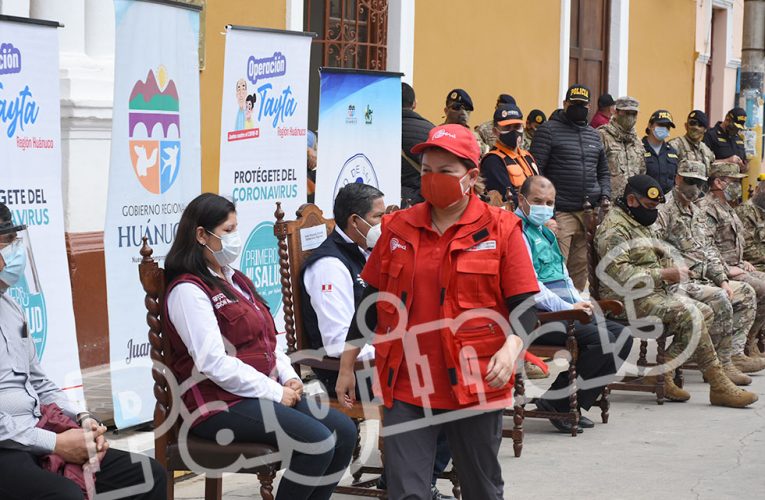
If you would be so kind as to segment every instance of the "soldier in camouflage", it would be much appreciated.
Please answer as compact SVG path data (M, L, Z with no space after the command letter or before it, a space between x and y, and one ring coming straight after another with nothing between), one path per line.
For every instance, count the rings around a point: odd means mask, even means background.
M493 148L497 141L497 137L494 131L494 123L493 119L482 123L475 127L474 133L477 137L482 154L484 154ZM495 111L502 106L510 104L517 105L514 97L508 94L500 94L495 105Z
M650 316L658 317L674 338L666 353L669 373L665 373L665 396L672 401L687 401L691 394L673 384L672 370L689 357L696 361L710 386L710 401L714 406L745 407L758 400L757 395L739 388L726 376L719 361L709 334L715 316L710 307L681 293L672 293L671 286L683 282L688 271L679 255L680 265L674 265L670 259L665 265L660 257L673 254L670 246L655 239L650 228L658 216L658 206L664 199L660 186L654 179L646 175L638 175L629 178L623 194L597 229L595 244L600 260L598 267L601 298L623 300L628 319L632 322ZM687 349L694 349L688 356Z
M733 362L742 372L751 373L765 369L765 357L749 357L744 354L744 345L756 337L765 324L765 273L757 271L753 265L745 260L743 254L745 244L743 224L731 205L741 198L741 179L747 175L739 173L739 166L733 163L716 162L711 165L708 183L709 192L699 204L706 217L706 227L710 240L713 241L725 266L728 279L747 283L754 288L757 298L757 310L754 323L748 334L747 340L743 341L734 338L733 353Z
M736 208L736 212L744 226L745 234L744 259L754 265L758 271L765 272L765 186L761 182L756 189L752 197L745 203L740 205ZM765 353L760 351L754 336L748 342L749 356L756 356L765 357ZM760 331L760 336L764 333Z
M524 128L522 149L529 151L533 138L537 128L547 120L545 115L540 109L534 109L527 115L526 123Z
M709 177L709 169L711 165L715 160L714 154L703 141L704 136L709 124L708 119L705 113L699 110L694 110L688 116L685 125L686 133L684 136L675 138L669 141L669 145L677 152L678 160L693 160L702 162L705 166L705 176Z
M707 238L705 214L694 204L699 195L702 186L706 184L706 166L700 161L681 160L675 179L675 189L667 195L665 203L660 207L657 221L652 227L657 238L665 241L679 250L689 270L689 281L671 286L669 292L676 293L681 292L711 308L714 316L709 331L710 336L725 373L731 381L738 385L748 385L752 382L751 378L740 371L732 361L734 337L742 350L755 319L756 297L754 289L746 283L728 280L724 266L712 241Z
M635 175L646 173L645 156L645 149L635 130L639 105L638 101L631 97L620 97L615 104L616 112L609 123L597 129L603 143L608 161L611 178L611 185L612 193L623 193L627 179Z

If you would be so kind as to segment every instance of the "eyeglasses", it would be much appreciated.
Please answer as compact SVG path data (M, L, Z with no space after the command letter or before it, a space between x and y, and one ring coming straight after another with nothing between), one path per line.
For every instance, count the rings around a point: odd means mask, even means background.
M453 103L448 106L450 110L457 111L467 110L466 105L462 103L458 103L456 102L454 103Z
M684 177L684 182L689 185L694 185L700 187L704 187L707 183L705 180L697 178L689 177Z

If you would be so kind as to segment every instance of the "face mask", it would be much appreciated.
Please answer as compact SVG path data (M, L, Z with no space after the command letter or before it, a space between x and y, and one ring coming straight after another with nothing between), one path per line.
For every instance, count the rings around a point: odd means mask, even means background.
M27 261L27 256L24 246L18 241L15 242L0 250L0 254L4 262L4 266L0 272L0 282L4 283L7 287L11 287L17 284L24 272Z
M739 129L734 125L729 125L726 129L727 132L729 136L734 137L738 136L740 129Z
M703 128L697 127L688 127L687 134L689 139L695 143L699 143L703 138L705 131Z
M588 113L588 109L584 105L580 104L571 104L565 111L566 116L573 122L580 125L586 123Z
M381 224L371 225L363 218L357 214L356 214L363 222L369 226L369 229L365 237L368 250L369 249L373 249L379 239L381 235ZM356 228L357 232L363 236L364 236L360 231Z
M634 128L637 121L637 115L616 115L615 121L623 130L628 131Z
M727 201L732 202L737 200L741 198L742 192L742 187L740 183L736 182L730 182L723 190L724 195Z
M239 257L242 247L241 239L238 231L225 234L221 237L209 231L207 232L221 241L222 246L221 250L217 251L212 250L209 246L207 246L220 266L227 266L234 262Z
M526 217L531 224L538 226L542 226L554 216L554 207L543 205L539 205L531 204L526 201L529 208L529 211Z
M667 127L655 127L653 131L653 134L656 139L660 141L663 141L669 137L670 133L669 128Z
M624 206L626 206L631 215L637 222L646 227L651 226L656 220L658 216L658 209L652 209L646 208L641 205L637 207L632 207L628 205L625 200Z
M448 174L434 173L427 173L421 176L421 196L435 207L443 209L453 205L463 199L468 190L462 186L463 179L468 178L469 174L459 178Z
M690 202L694 202L699 196L701 192L700 186L683 183L676 185L676 188L682 195L686 200Z
M498 135L500 142L511 149L515 149L519 145L519 141L522 136L522 131L513 130L511 131L503 132Z

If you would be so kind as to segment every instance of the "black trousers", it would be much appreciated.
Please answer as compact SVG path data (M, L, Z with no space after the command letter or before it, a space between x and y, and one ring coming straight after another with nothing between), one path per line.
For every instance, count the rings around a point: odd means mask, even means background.
M498 454L502 438L502 411L477 412L466 412L457 419L440 423L428 423L423 408L395 400L391 408L384 408L383 430L401 424L412 426L410 430L405 429L384 436L384 443L388 499L393 500L431 500L431 479L436 456L438 438L442 432L446 434L459 479L463 500L499 500L503 498L504 485ZM449 412L435 410L436 414L444 414Z
M577 375L578 401L580 409L589 410L605 386L613 380L615 374L628 356L633 342L628 328L618 323L600 318L600 320L585 324L575 322L575 333L579 349L576 367ZM563 371L557 377L550 388L541 398L551 403L558 412L570 412L568 394L568 371ZM559 346L566 346L565 323L561 323L559 331L549 332L534 340L533 344Z
M25 451L0 449L0 497L4 500L83 500L83 493L77 484L62 476L43 470L39 465L37 456ZM122 498L148 500L166 500L167 474L161 465L152 459L116 449L108 449L100 465L101 470L95 475L97 494L128 488Z

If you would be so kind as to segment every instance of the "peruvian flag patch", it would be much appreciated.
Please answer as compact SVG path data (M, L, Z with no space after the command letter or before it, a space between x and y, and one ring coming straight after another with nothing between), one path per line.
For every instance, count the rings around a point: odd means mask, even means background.
M332 292L332 284L322 284L322 292Z

